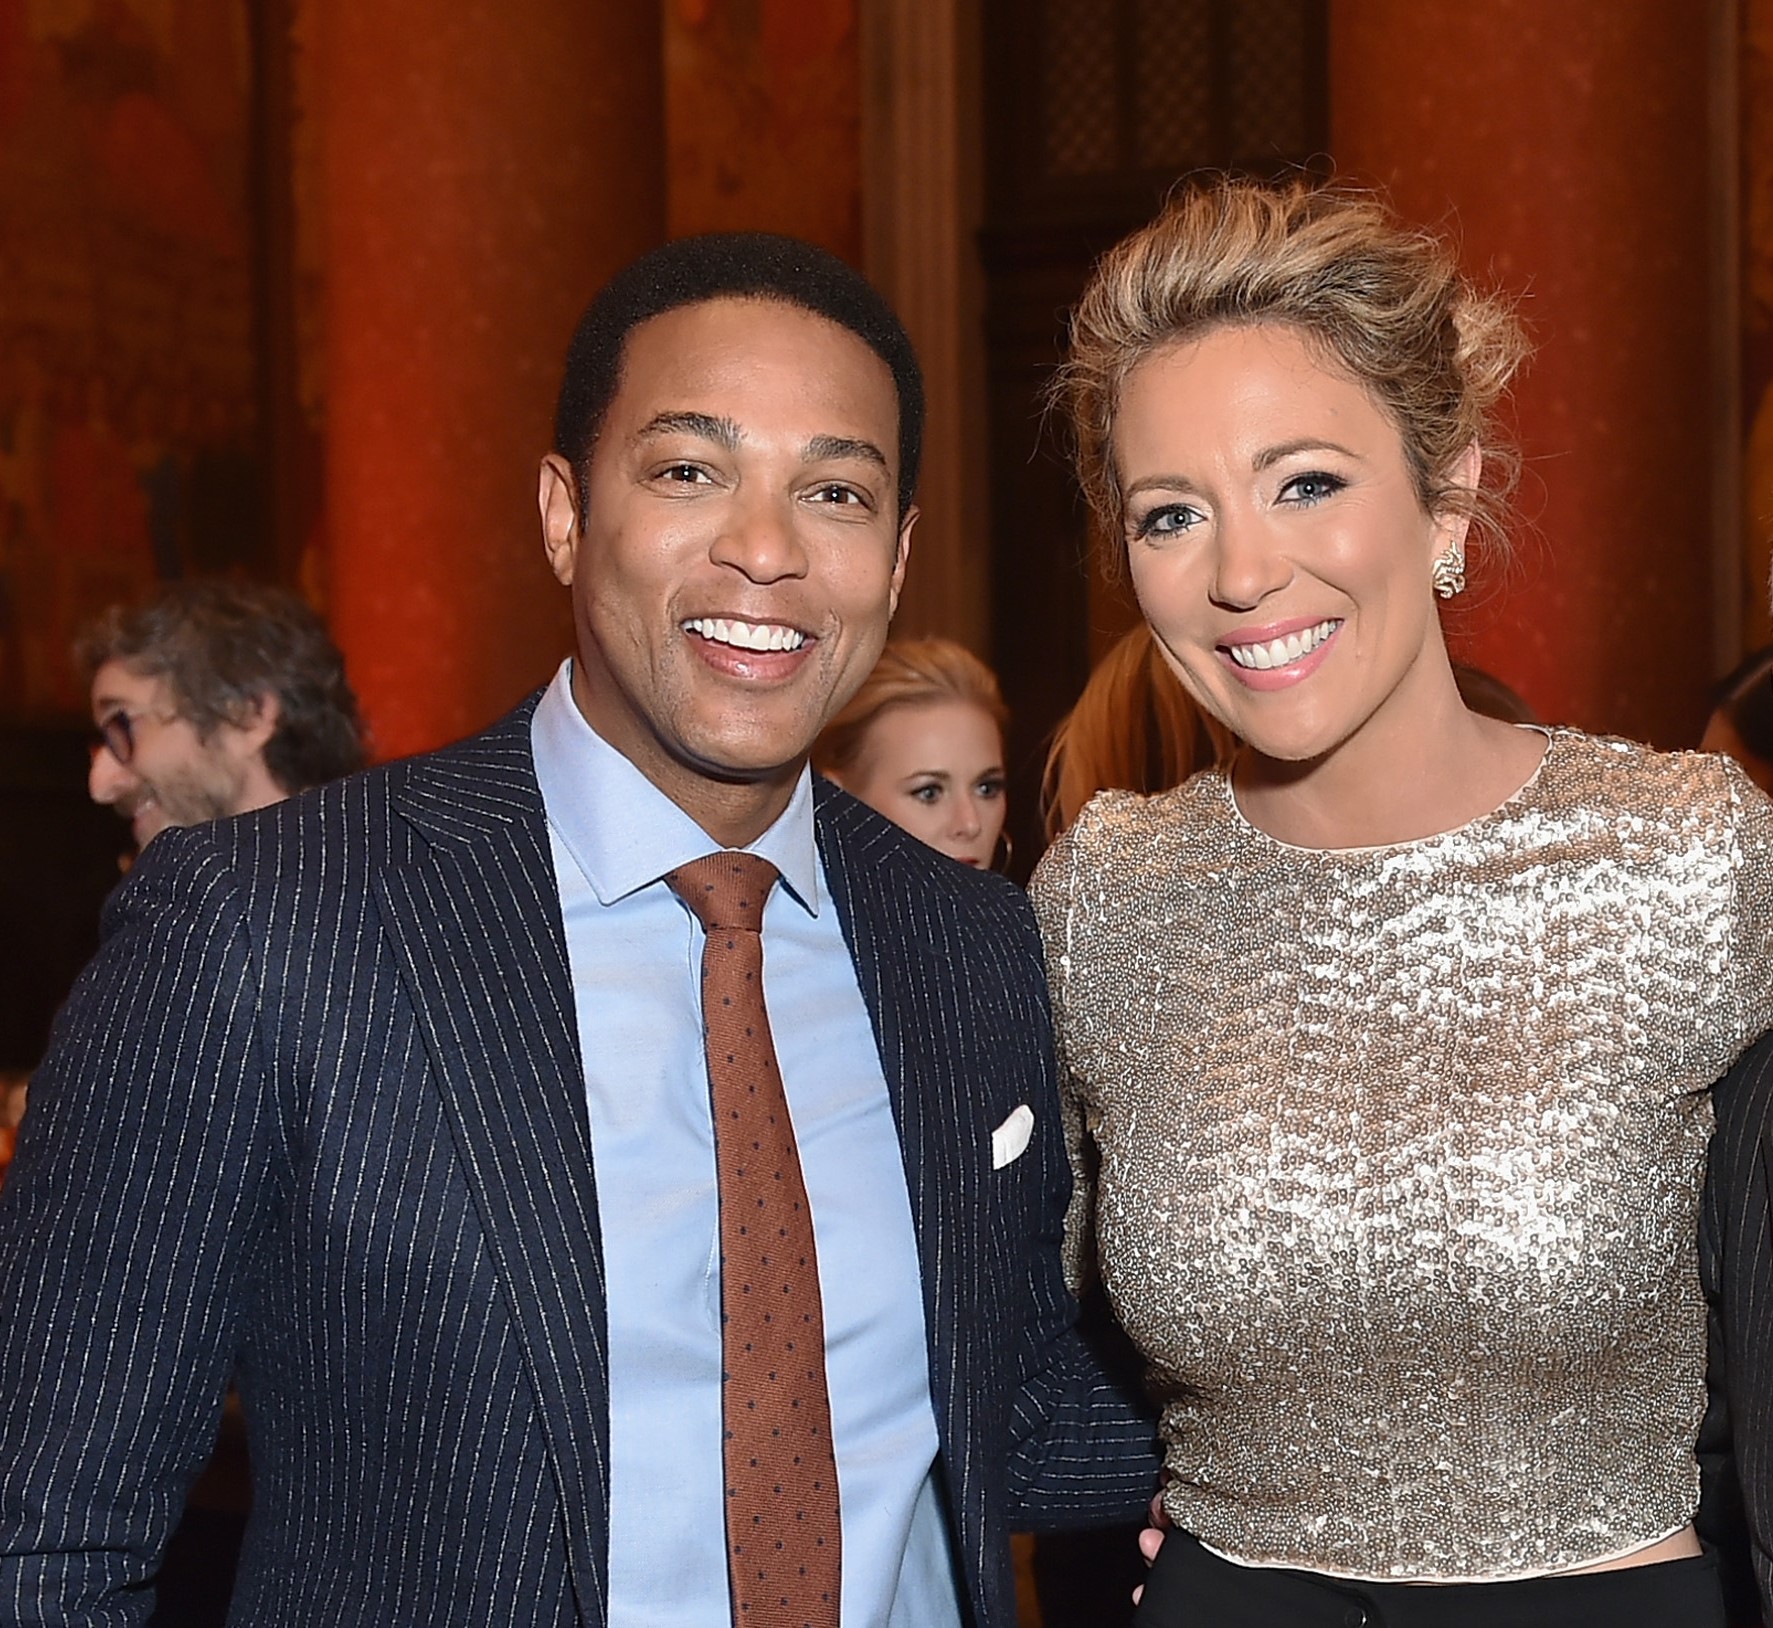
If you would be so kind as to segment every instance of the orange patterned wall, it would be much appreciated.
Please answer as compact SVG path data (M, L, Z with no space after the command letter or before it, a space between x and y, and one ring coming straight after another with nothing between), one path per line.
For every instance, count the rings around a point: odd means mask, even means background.
M85 700L68 651L76 626L104 604L191 570L268 569L257 482L250 143L251 91L246 9L241 0L98 0L85 4L0 0L0 717L38 720L84 714Z
M1711 70L1701 8L1650 0L1490 0L1483 6L1424 5L1420 0L1332 0L1332 150L1339 166L1387 185L1406 217L1455 223L1469 270L1520 295L1538 350L1516 393L1516 421L1528 468L1521 501L1530 529L1523 580L1500 601L1459 617L1468 655L1515 687L1547 718L1676 746L1697 741L1713 669L1708 120Z
M673 237L711 230L761 229L801 235L859 264L861 253L861 134L856 0L664 0L669 233Z

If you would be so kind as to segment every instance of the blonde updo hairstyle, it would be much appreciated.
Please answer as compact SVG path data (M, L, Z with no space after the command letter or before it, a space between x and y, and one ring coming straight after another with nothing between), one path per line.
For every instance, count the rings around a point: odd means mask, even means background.
M941 637L890 640L861 688L829 723L815 741L811 755L813 766L821 773L840 780L859 763L872 724L889 709L948 701L971 703L991 717L1002 735L1009 717L995 675L987 665L958 643Z
M1479 291L1460 273L1451 247L1435 235L1406 228L1373 196L1342 187L1219 178L1182 187L1156 219L1115 246L1097 266L1073 315L1069 356L1053 387L1073 426L1078 475L1096 523L1105 569L1117 575L1125 553L1124 515L1113 458L1113 430L1121 390L1130 373L1151 355L1228 325L1284 324L1322 351L1325 361L1365 388L1398 429L1419 501L1427 514L1467 514L1484 542L1499 546L1519 458L1497 435L1494 414L1530 346L1508 301ZM1451 485L1451 467L1474 441L1484 452L1483 476L1476 490Z

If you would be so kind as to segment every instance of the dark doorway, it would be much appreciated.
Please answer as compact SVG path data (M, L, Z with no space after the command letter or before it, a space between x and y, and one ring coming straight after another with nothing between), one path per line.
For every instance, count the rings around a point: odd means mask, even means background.
M990 435L993 657L1012 711L1010 802L1017 856L1038 856L1041 844L1036 796L1046 740L1083 685L1093 660L1136 616L1129 597L1088 564L1084 513L1067 466L1062 426L1043 417L1042 394L1063 351L1066 315L1099 253L1152 215L1178 178L1203 167L1266 175L1325 162L1328 81L1326 0L985 0L986 223L980 247L985 271Z

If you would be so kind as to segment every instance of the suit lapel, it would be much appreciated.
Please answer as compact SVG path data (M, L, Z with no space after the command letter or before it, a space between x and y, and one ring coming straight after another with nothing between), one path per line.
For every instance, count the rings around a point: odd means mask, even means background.
M926 1221L920 1207L918 1172L923 1138L924 1093L917 1089L917 1058L909 1054L900 949L891 914L881 909L880 867L894 858L889 844L868 841L872 833L853 817L855 808L823 779L815 781L816 836L827 879L875 1035L905 1159L915 1221L921 1245Z
M967 1131L971 1108L953 1006L954 972L936 963L933 945L954 940L951 905L905 861L904 838L823 780L817 782L818 846L873 1027L897 1125L922 1271L933 1398L945 1441L953 1441L951 1409L960 1353L956 1338L963 1218L974 1211L981 1172Z
M530 705L477 739L417 765L395 804L419 836L412 860L377 873L378 902L416 1012L503 1293L534 1384L538 1416L557 1475L581 1622L602 1622L606 1601L608 1454L606 1311L589 1130L565 942L543 811L529 750Z

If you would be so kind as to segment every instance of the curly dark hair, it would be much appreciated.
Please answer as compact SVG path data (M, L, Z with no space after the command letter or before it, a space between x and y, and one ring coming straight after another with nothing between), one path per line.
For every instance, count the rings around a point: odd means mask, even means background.
M166 678L179 711L205 738L223 723L240 723L263 696L272 694L280 705L277 728L263 751L266 768L283 791L292 794L361 769L366 747L356 699L346 679L343 657L314 611L295 594L276 588L209 579L177 584L142 606L113 605L78 635L74 653L88 680L105 664L116 660L139 674Z

